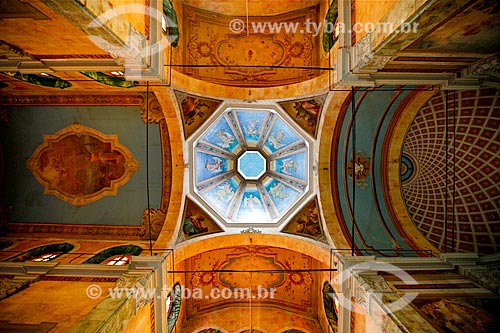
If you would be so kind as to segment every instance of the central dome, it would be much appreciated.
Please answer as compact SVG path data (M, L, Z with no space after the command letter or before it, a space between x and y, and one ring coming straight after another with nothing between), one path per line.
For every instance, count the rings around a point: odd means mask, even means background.
M212 121L199 131L192 140L192 157L193 165L191 177L192 197L209 212L213 212L215 217L228 227L243 227L248 225L275 226L281 222L300 206L301 200L312 192L309 187L310 175L310 143L303 136L298 128L287 121L280 113L278 108L253 108L227 107Z

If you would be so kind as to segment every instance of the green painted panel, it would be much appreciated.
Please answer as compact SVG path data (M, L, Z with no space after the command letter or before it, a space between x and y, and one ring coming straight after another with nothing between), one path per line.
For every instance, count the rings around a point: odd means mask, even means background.
M13 204L12 222L26 222L117 225L141 225L143 210L147 208L146 177L146 126L141 120L139 107L103 106L22 106L24 107L8 107L10 122L0 124L0 138L4 149L5 165L5 178L1 201L5 204ZM73 206L52 195L43 194L44 188L34 177L26 167L26 161L31 155L36 147L43 142L43 134L52 134L75 122L93 128L107 134L118 134L119 142L127 147L139 164L139 168L129 181L118 189L117 196L109 196L80 207ZM159 126L155 124L149 124L149 151L150 201L152 209L160 206L162 181L161 148Z

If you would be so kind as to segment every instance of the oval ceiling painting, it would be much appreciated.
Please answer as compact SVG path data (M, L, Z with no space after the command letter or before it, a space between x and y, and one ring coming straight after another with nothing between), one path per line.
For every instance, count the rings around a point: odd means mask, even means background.
M303 136L297 126L292 125L274 108L230 108L226 109L195 136L192 153L193 166L191 176L194 195L220 216L227 225L250 224L273 225L279 222L293 209L300 204L299 200L310 193L310 145L309 138Z

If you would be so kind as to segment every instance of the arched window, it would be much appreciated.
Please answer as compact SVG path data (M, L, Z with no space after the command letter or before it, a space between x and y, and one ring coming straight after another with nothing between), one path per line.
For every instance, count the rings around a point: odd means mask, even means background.
M55 253L50 253L41 255L35 258L31 259L31 261L36 262L45 262L50 261L60 256L63 253L57 252Z
M172 332L174 328L179 315L181 304L182 292L182 288L180 284L176 282L173 287L167 298L167 319L168 333ZM170 299L170 302L168 302L168 299Z
M9 259L7 261L20 262L28 261L39 262L45 262L53 260L58 257L72 250L75 247L71 244L67 243L61 243L57 244L53 244L41 246L24 252Z
M140 247L135 245L123 245L106 249L100 252L94 256L84 262L84 264L99 264L103 263L109 265L125 265L130 262L131 256L135 256L140 254L144 250Z
M325 281L323 285L322 293L323 295L323 302L324 310L325 314L330 326L334 333L338 331L338 300L335 292L333 288L329 282Z
M104 264L114 266L119 266L128 264L130 262L131 256L127 255L118 255L107 259L104 263Z

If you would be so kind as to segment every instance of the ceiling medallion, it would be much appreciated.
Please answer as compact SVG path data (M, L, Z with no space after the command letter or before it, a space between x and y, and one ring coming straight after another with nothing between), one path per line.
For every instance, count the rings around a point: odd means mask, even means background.
M244 227L250 224L261 226L276 226L285 220L298 209L304 198L312 194L310 183L311 177L312 143L307 135L303 135L300 128L287 120L287 116L278 108L273 106L268 108L226 107L194 135L189 143L192 166L190 188L192 197L217 217L228 227Z

